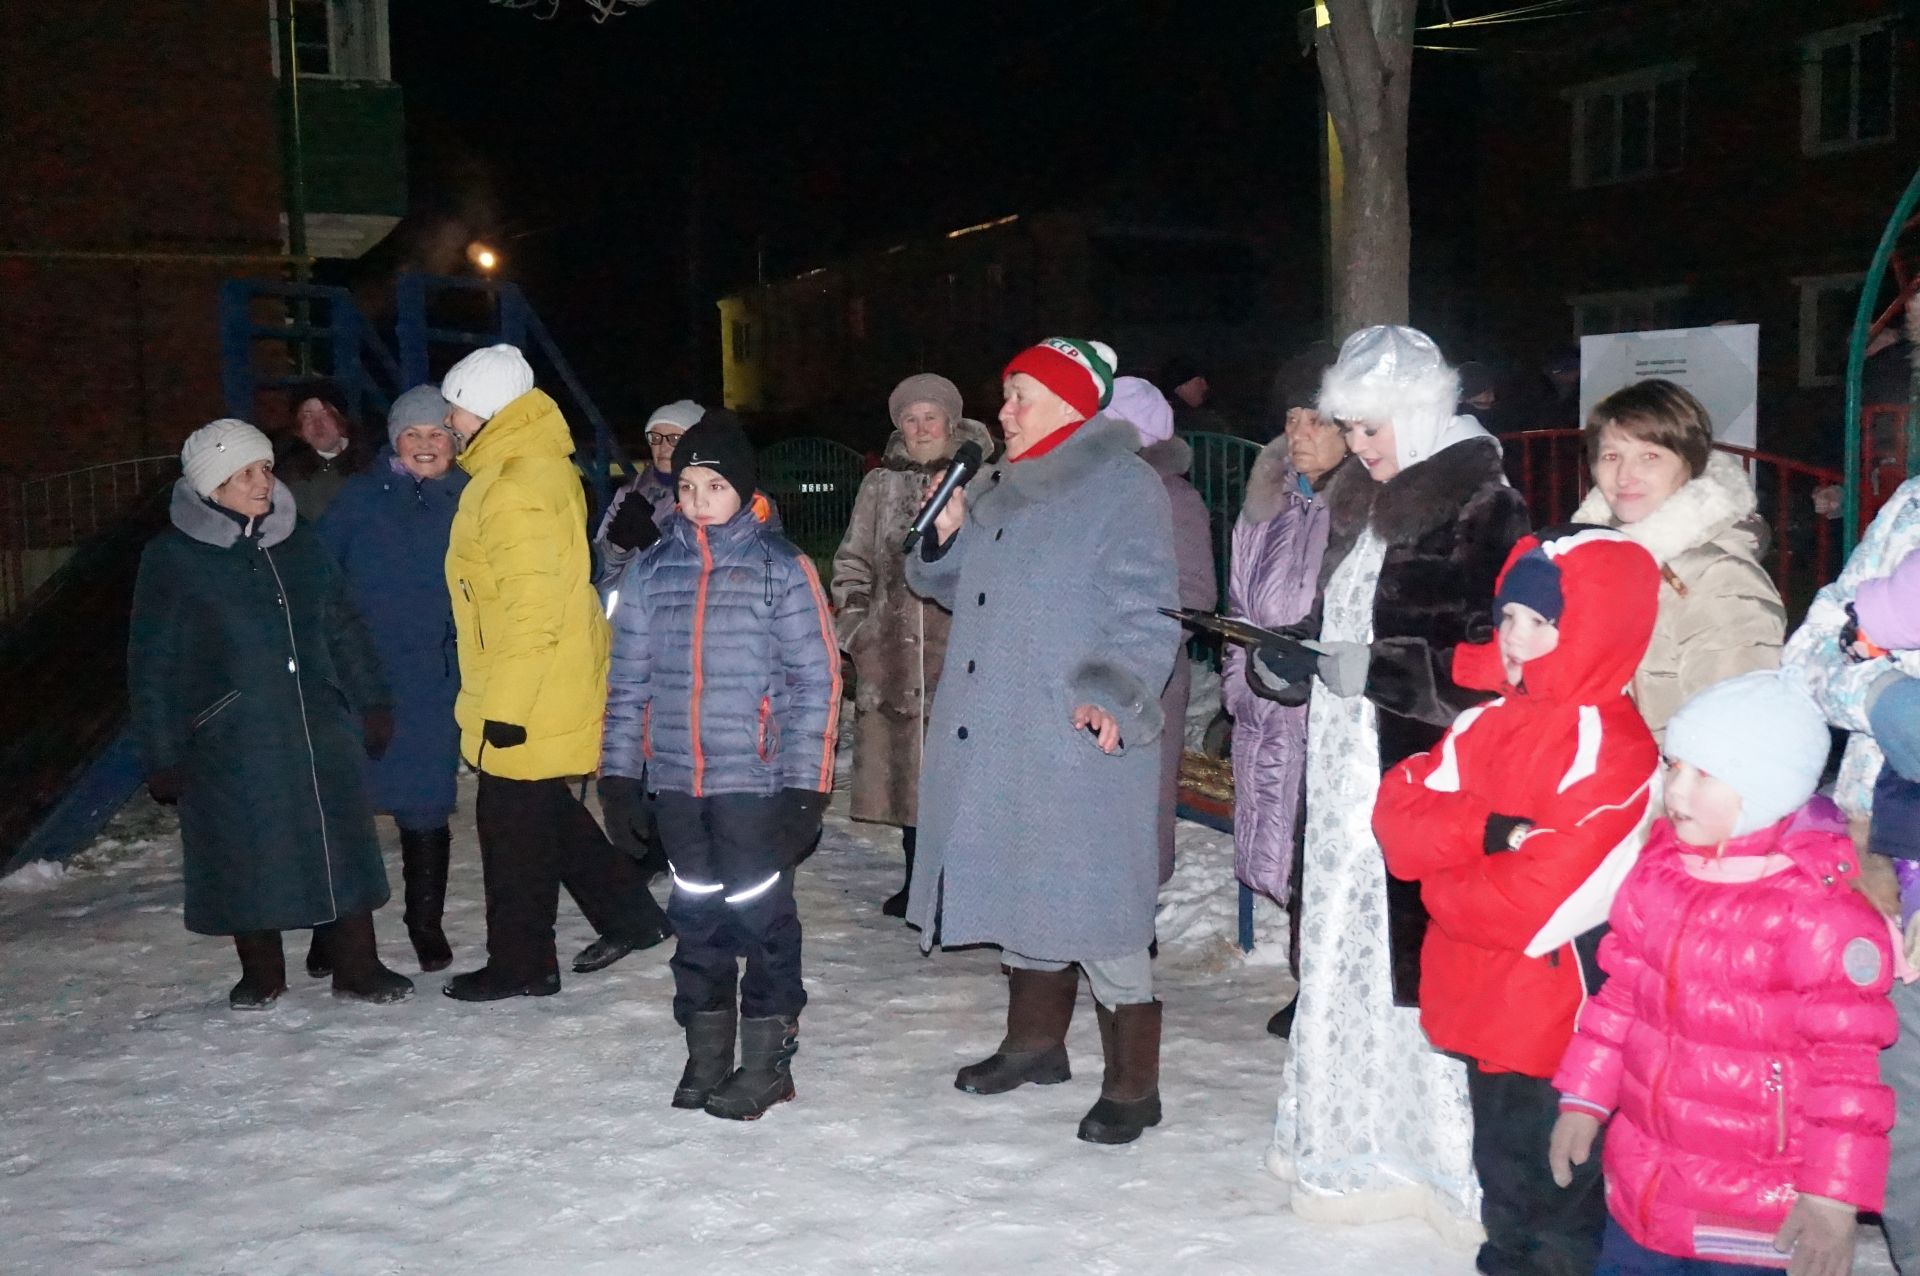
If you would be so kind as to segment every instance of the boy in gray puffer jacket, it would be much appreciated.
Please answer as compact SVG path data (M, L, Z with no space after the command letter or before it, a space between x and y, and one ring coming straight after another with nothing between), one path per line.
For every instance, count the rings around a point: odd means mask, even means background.
M751 1120L794 1095L790 1066L806 996L801 979L801 929L793 894L793 864L818 833L832 785L840 688L839 654L826 599L811 561L769 526L754 488L754 454L736 417L713 409L682 437L672 460L679 509L666 521L660 540L634 560L618 582L602 775L639 778L644 772L674 883L667 910L676 930L674 1013L687 1035L689 1059L671 1103L732 1119Z

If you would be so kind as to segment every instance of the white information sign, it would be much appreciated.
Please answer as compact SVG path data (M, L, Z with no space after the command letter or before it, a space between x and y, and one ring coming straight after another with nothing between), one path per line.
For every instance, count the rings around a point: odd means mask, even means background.
M1750 448L1757 446L1757 416L1758 324L1742 324L1585 336L1581 338L1581 421L1585 420L1596 403L1618 389L1649 378L1664 378L1685 387L1706 406L1718 441Z

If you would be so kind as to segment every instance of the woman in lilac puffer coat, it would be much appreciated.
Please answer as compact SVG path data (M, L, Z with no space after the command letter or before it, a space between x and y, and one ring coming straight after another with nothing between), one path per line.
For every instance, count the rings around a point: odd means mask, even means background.
M1312 608L1329 531L1328 508L1319 493L1348 457L1342 434L1331 422L1323 422L1314 408L1321 372L1333 353L1327 346L1322 357L1317 348L1288 364L1278 380L1275 407L1285 415L1285 431L1266 445L1255 462L1232 540L1228 613L1270 629L1300 622ZM1305 771L1307 706L1287 706L1253 693L1244 677L1245 649L1230 643L1226 649L1222 679L1223 703L1233 720L1235 869L1238 880L1288 908L1290 934L1289 957L1297 978L1300 914L1296 863L1301 847L1299 818ZM1284 1037L1291 1028L1291 1003L1274 1016L1269 1029Z

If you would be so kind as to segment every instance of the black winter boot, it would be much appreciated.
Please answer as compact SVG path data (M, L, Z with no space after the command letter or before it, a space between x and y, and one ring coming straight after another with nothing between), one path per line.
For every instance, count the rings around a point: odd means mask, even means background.
M443 995L456 1000L470 1002L489 1002L524 996L539 997L555 995L560 991L561 983L557 965L551 966L529 978L519 978L497 967L487 965L476 970L453 976L442 986Z
M729 1078L734 1069L737 1010L732 1004L724 1008L696 1013L689 1016L685 1029L688 1051L688 1059L670 1104L677 1109L701 1109L719 1086Z
M243 969L243 976L230 992L228 1005L235 1010L263 1010L271 1006L286 989L286 975L281 933L277 931L258 931L234 935L234 941Z
M306 972L310 978L318 979L328 977L333 971L320 930L317 928L313 931L305 961Z
M333 969L333 993L334 997L376 1004L390 1004L405 1000L413 994L414 986L410 980L384 966L378 955L371 911L342 918L316 929L316 936L322 938Z
M1284 1040L1289 1039L1297 1010L1298 996L1273 1014L1267 1022L1266 1029L1268 1033Z
M706 1098L705 1111L717 1117L741 1121L757 1120L773 1105L791 1100L796 1096L791 1074L791 1060L797 1049L797 1018L778 1017L748 1018L739 1021L740 1065Z
M902 830L902 842L905 864L902 888L882 904L882 911L885 916L904 919L907 910L915 860L917 829L908 826Z
M1057 1084L1072 1078L1065 1042L1078 992L1079 968L1072 965L1054 972L1015 968L1009 971L1009 994L1006 1035L994 1055L958 1070L954 1086L965 1092L984 1095L1004 1093L1026 1083Z
M1158 1084L1162 1013L1162 1003L1157 1000L1148 1003L1123 1005L1113 1010L1097 1005L1105 1062L1101 1097L1079 1124L1078 1136L1081 1140L1103 1144L1123 1144L1136 1140L1146 1127L1158 1125L1162 1118Z
M404 883L404 922L422 972L435 972L451 966L452 952L443 931L442 921L450 863L450 828L442 826L431 830L402 830L400 835Z

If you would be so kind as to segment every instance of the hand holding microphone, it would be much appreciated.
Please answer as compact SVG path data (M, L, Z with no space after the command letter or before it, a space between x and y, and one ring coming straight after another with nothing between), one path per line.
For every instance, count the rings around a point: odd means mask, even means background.
M984 458L978 443L965 442L955 453L944 472L937 480L929 478L931 488L903 543L903 552L911 552L929 529L937 531L940 543L944 544L963 524L966 506L962 486L981 468Z

